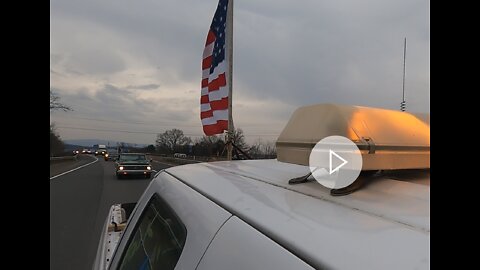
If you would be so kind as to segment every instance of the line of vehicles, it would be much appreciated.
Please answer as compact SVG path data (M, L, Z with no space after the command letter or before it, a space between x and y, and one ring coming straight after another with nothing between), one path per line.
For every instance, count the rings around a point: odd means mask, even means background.
M151 164L152 160L148 160L146 154L142 153L119 153L117 149L109 149L104 145L95 145L97 146L95 150L88 149L78 150L73 151L74 154L93 154L96 156L103 156L105 161L115 161L115 174L118 179L131 176L147 178L151 178L152 173L154 172L153 168Z
M74 155L79 154L94 154L94 152L97 156L96 150L92 149L84 148L85 149L81 149L73 150L73 153Z
M111 160L117 157L118 155L118 150L116 149L108 148L104 145L95 145L97 146L92 149L86 148L74 150L73 153L74 155L81 154L93 154L96 156L103 156L106 161Z
M86 148L73 150L73 153L74 155L79 154L93 154L96 156L101 155L103 156L108 153L109 149L104 145L95 145L95 147L91 149L90 148ZM110 151L112 151L111 149Z

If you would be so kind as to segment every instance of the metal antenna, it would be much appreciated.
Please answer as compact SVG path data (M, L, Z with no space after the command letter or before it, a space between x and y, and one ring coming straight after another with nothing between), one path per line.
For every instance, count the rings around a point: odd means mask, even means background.
M401 104L401 111L405 111L406 107L405 94L405 82L406 64L406 43L407 41L405 36L404 43L404 53L403 70L403 96Z

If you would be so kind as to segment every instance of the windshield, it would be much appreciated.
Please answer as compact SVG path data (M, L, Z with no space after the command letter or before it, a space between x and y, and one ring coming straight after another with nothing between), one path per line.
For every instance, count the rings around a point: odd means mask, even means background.
M120 157L120 161L145 161L146 159L145 155L121 155Z

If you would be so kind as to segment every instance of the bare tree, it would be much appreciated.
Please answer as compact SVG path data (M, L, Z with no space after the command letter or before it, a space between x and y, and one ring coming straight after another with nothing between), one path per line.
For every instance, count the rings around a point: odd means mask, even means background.
M258 158L259 157L263 154L261 148L261 146L259 142L255 142L253 145L252 144L248 150L249 155L254 158Z
M64 144L59 136L56 131L53 123L51 123L50 126L50 155L52 156L60 154L62 154L64 150ZM58 110L68 111L72 111L73 110L69 107L59 102L60 98L59 96L50 89L50 109L51 111Z
M221 140L223 140L219 137L214 135L212 136L204 136L198 140L200 141L198 142L204 143L208 145L212 145L215 144Z
M246 151L249 147L245 141L245 137L242 129L238 128L240 129L234 129L233 133L232 140L234 146L233 151L233 155L238 159L243 159L247 158L248 159L250 158L247 152Z
M272 157L276 157L276 146L275 142L270 141L266 141L268 142L265 142L263 150L265 155L270 158Z
M155 146L153 145L148 145L147 147L143 148L143 151L149 153L154 153L155 151Z
M257 158L275 158L276 156L276 147L274 142L270 141L263 141L262 139L258 139L249 149L248 152L252 157Z
M206 156L219 156L222 151L225 144L223 140L220 136L214 136L216 135L212 136L204 136L195 140L194 149L194 153L195 155Z
M59 102L60 98L58 95L51 90L50 91L50 111L55 110L71 111L73 110L69 107Z
M191 142L191 138L184 135L183 131L178 129L171 129L173 130L168 130L161 134L157 135L156 143L157 149L160 152L166 151L172 153L173 153L179 149L180 147L190 143Z
M245 141L245 137L242 129L238 128L239 129L234 129L232 141L238 148L242 149L246 149L248 146L246 142Z
M50 156L56 156L62 154L64 150L64 144L60 138L60 136L56 133L55 126L54 124L50 124Z

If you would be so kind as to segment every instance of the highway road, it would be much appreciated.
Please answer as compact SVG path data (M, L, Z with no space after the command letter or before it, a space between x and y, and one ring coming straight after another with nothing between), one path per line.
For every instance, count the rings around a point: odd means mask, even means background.
M94 156L86 155L80 155L77 161L51 165L50 180L50 270L79 269L83 270L92 268L102 227L107 216L110 206L115 203L126 202L137 202L152 179L116 179L113 161L105 161L99 156L98 162ZM158 171L171 166L163 163L153 162L154 170ZM67 171L79 167L79 169L65 173Z

